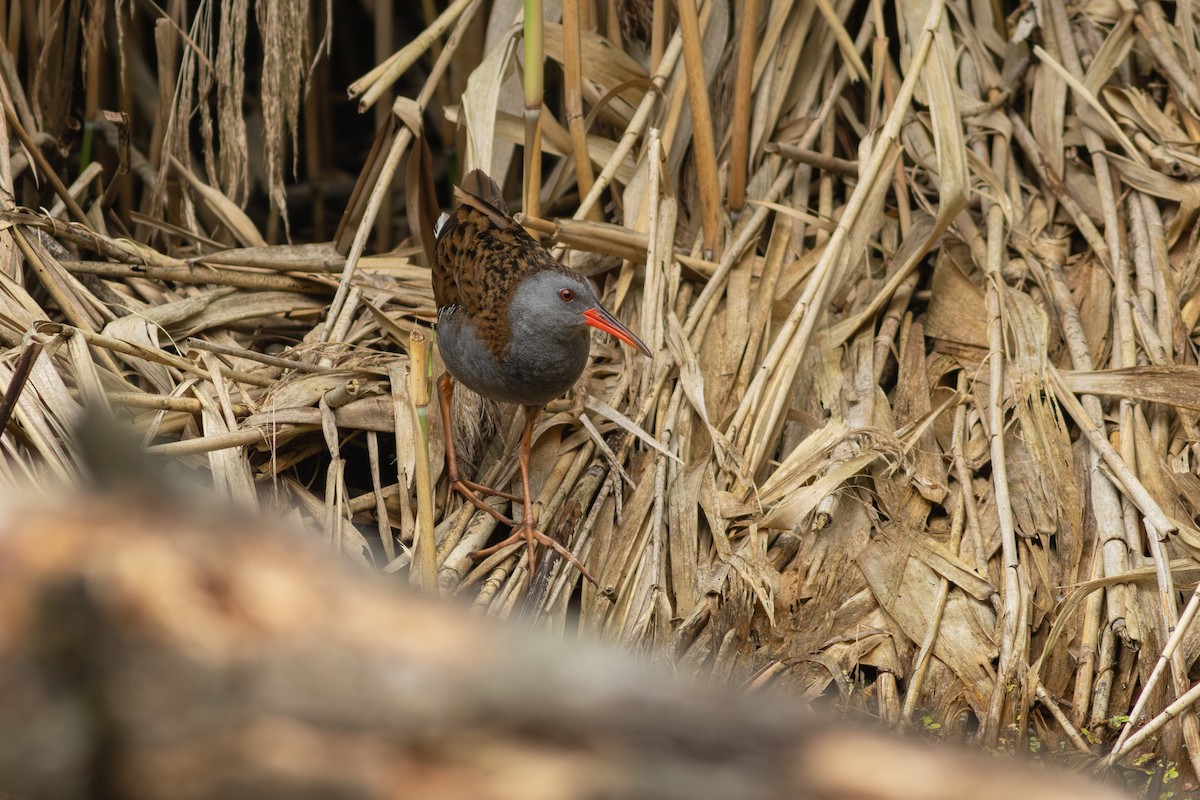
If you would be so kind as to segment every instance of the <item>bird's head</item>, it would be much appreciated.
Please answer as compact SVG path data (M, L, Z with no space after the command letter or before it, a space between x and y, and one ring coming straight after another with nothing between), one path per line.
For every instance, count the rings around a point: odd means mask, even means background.
M580 333L589 326L608 333L633 347L648 358L652 355L648 347L626 326L600 305L591 286L586 279L555 270L547 270L530 276L521 282L513 299L510 315L514 330L518 335L533 336L570 336Z

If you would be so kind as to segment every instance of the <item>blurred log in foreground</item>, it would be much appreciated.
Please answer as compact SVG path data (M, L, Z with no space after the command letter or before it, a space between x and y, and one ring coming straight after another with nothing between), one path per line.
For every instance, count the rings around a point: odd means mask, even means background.
M1121 797L1081 778L812 721L779 697L734 698L705 687L702 691L615 654L555 643L388 586L376 575L357 573L264 524L209 522L112 498L81 496L46 504L9 502L0 512L0 742L0 789L24 798L448 798L889 798L1060 799Z

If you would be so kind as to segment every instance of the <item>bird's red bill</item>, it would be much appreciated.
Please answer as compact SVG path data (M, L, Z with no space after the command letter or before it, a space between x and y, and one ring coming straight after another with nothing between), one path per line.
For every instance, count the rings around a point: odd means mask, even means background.
M648 358L652 355L648 347L627 327L603 308L596 306L582 313L586 324L605 332L623 341L636 349Z

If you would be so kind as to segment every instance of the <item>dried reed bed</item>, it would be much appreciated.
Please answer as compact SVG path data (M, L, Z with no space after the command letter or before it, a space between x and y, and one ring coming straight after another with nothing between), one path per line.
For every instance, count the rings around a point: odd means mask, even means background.
M1139 769L1172 790L1198 772L1200 731L1193 711L1200 565L1196 327L1200 312L1196 178L1200 171L1200 57L1191 5L1094 1L1017 6L972 2L566 0L528 3L541 24L526 26L516 0L423 2L423 30L397 50L377 31L378 66L349 86L360 112L373 111L378 133L331 238L314 203L303 228L325 244L269 245L295 226L284 185L293 157L304 161L310 199L324 191L313 106L336 95L312 67L337 48L338 11L293 0L260 17L246 0L153 12L138 4L142 38L125 39L131 8L90 2L81 21L5 3L9 48L53 55L25 68L6 56L0 154L5 227L0 237L0 381L7 385L4 481L77 481L83 469L72 431L83 404L107 404L128 414L151 448L203 469L232 503L287 512L343 554L503 617L525 614L568 637L599 638L751 690L771 684L821 704L1000 748ZM534 473L539 524L568 544L600 580L598 591L550 557L531 578L518 548L476 564L467 555L497 534L495 520L446 497L438 419L428 382L439 373L427 263L436 197L471 166L500 178L524 225L601 287L607 303L651 344L651 361L598 337L585 384L549 409L535 434ZM59 137L69 110L52 81L77 72L76 46L87 88L99 73L142 81L144 110L107 116L89 99L85 132L107 142L110 167L86 169L37 148ZM515 415L477 401L460 404L456 419L475 480L501 486L514 479ZM257 64L244 59L248 26L286 44ZM250 186L264 187L273 213L255 223ZM247 74L255 75L261 116L246 124ZM387 2L376 4L379 26L392 24Z

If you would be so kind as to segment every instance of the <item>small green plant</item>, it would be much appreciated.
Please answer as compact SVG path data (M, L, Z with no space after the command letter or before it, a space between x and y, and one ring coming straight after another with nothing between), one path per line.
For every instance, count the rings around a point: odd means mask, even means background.
M1167 800L1179 796L1179 789L1189 793L1195 788L1186 782L1181 786L1172 784L1180 779L1177 762L1157 759L1150 753L1146 753L1139 756L1134 762L1134 766L1146 776L1138 795L1142 797L1155 797L1159 800Z

